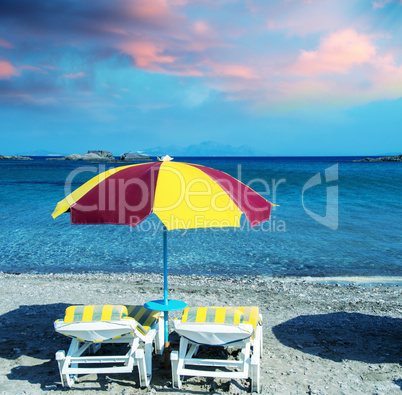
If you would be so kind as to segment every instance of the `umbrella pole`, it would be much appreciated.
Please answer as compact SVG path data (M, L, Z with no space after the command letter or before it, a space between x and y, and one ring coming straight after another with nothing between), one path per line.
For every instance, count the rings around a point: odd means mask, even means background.
M167 307L168 303L168 288L167 265L167 228L163 225L163 252L164 274L164 303ZM168 340L168 311L164 311L164 330L165 352L165 358L164 360L165 368L169 367L170 351L170 344Z

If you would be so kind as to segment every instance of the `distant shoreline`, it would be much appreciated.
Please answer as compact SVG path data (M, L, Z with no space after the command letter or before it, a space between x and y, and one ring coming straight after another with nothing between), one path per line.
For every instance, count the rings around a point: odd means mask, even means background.
M368 158L354 160L354 162L402 162L402 155L393 155L393 156L373 157L366 157Z
M280 155L254 156L230 156L224 155L220 156L213 155L209 156L175 156L175 161L178 161L183 158L192 158L203 159L201 158L212 159L214 158L219 159L228 159L232 158L247 159L270 159L289 159L293 158L298 159L315 159L313 158L321 159L328 158L332 159L339 158L352 160L356 159L366 161L366 159L374 159L374 161L378 161L377 159L383 158L385 156L370 156L370 157L363 155L335 155L295 156ZM33 159L34 160L57 160L61 159L65 157L64 155L52 155L40 156L32 155L30 156L26 156L27 160ZM157 160L157 156L150 156L150 160ZM83 160L69 160L72 162L86 162ZM119 156L114 156L114 160L119 161ZM11 157L16 155L1 155L7 157ZM10 158L5 159L6 160L15 160ZM143 159L138 159L139 161Z

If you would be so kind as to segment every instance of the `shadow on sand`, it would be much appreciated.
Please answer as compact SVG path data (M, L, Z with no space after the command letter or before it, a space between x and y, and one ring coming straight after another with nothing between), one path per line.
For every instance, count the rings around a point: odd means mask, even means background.
M53 324L54 320L62 316L68 304L58 304L21 306L17 309L0 316L0 357L6 359L15 360L17 366L13 367L7 377L10 380L25 380L35 384L40 384L42 389L53 387L60 381L57 364L54 357L56 351L62 348L67 349L69 342L68 338L58 335L54 330Z
M309 354L315 355L338 362L345 360L354 360L369 363L402 363L402 319L356 313L339 312L327 314L299 316L276 326L272 330L277 339L283 344Z

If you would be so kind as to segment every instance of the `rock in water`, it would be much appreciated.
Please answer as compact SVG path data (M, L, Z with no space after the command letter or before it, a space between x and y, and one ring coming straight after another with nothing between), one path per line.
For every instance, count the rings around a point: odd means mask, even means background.
M152 159L147 155L138 153L126 153L121 156L119 160L116 160L111 152L107 151L99 150L90 150L86 153L81 155L77 154L71 154L66 156L62 158L47 158L47 160L62 160L85 161L99 161L113 163L134 161L137 160L148 160Z
M114 159L113 154L111 152L102 150L89 150L87 154L83 154L85 155L90 154L94 154L102 158L113 159Z
M0 160L33 160L33 159L29 157L19 156L11 155L13 156L4 155L0 155Z
M121 155L120 160L126 161L145 160L149 160L150 158L148 155L139 153L123 153L125 154Z
M356 160L352 161L354 162L378 162L389 161L393 161L402 162L402 155L397 155L393 156L389 156L376 158L368 158Z
M51 158L50 160L71 160L78 161L82 160L89 161L103 161L114 162L115 160L112 153L108 151L98 150L90 150L86 153L81 155L77 154L72 154L68 155L63 158L59 158L55 159Z

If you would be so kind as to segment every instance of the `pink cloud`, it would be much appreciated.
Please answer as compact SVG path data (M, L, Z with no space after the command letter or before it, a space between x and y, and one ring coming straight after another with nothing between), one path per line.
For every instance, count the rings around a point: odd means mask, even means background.
M193 51L198 51L199 47L195 44L185 44L181 47L175 46L168 42L161 44L157 44L150 41L132 41L120 45L120 49L125 53L133 58L136 67L152 72L158 72L171 75L184 76L207 76L248 79L255 79L259 77L251 67L238 63L221 63L209 60L201 60L197 62L187 63L185 59ZM167 55L165 47L169 47L170 44L170 52L180 54L180 56ZM205 56L204 52L201 57Z
M208 61L211 71L209 74L214 76L231 77L239 78L244 79L255 79L259 78L259 77L252 68L241 64L220 64L209 62Z
M395 0L377 0L372 2L373 9L383 8L389 3L393 2ZM402 0L396 0L401 4L402 4Z
M123 36L134 35L145 30L151 31L156 28L159 32L168 32L171 34L180 34L180 28L186 20L183 16L180 16L176 11L176 6L186 5L184 2L169 0L122 0L121 2L117 1L120 12L123 13L126 20L120 25L116 23L112 24L107 23L99 28L100 31Z
M275 30L277 26L277 24L274 20L270 19L268 19L267 24L268 31L269 30Z
M371 77L371 100L374 96L377 99L388 99L394 100L402 97L402 66L396 65L391 55L383 58L375 64Z
M343 80L337 81L331 79L320 81L316 79L302 81L282 84L278 102L284 103L288 107L292 102L297 107L310 106L339 108L365 104L375 101L384 100L395 100L402 97L402 66L388 65L377 66L379 67L374 66L371 71L365 75L351 79L345 76Z
M3 47L9 49L13 49L14 47L11 43L1 38L0 39L0 47Z
M171 63L175 62L175 58L171 56L163 55L164 48L149 41L134 41L132 42L128 42L120 45L120 49L125 53L133 58L135 62L137 67L144 69L148 69L152 70L156 68L158 64L162 64Z
M103 30L115 35L113 46L133 60L134 67L150 72L187 77L204 76L208 73L253 78L252 72L245 67L241 68L229 66L225 69L219 67L215 70L206 68L204 62L209 56L209 52L216 48L226 48L233 47L233 43L226 43L221 33L216 31L210 21L203 19L192 19L184 14L182 7L189 3L194 4L193 0L191 2L186 0L137 0L125 2L125 13L135 22L130 25L123 25L124 32L106 25Z
M128 34L125 30L119 27L109 26L101 26L99 29L99 30L107 33L111 33L111 34L127 36Z
M352 106L366 104L374 101L385 100L395 100L402 97L402 65L397 64L392 53L388 53L380 56L371 57L369 61L356 67L353 73L321 74L303 75L297 76L285 73L277 74L275 81L265 83L264 79L269 80L268 76L264 74L264 78L240 85L236 89L234 84L227 84L220 89L228 92L227 97L232 100L247 100L250 104L250 109L258 113L277 112L291 112L295 110L306 108L346 108Z
M171 30L171 33L175 33L180 34L180 28L186 20L185 18L177 13L175 7L186 4L179 4L171 0L138 0L134 1L125 1L127 15L137 22L135 26L135 29L141 28L146 26L151 28L166 29Z
M20 74L17 68L13 66L10 62L6 61L1 61L0 59L0 79L9 79Z
M311 104L336 107L345 103L365 103L380 97L396 94L402 89L395 89L393 94L383 71L393 60L392 55L383 53L380 47L376 47L374 40L379 34L359 34L360 29L364 30L358 22L355 28L335 30L334 26L350 26L349 23L337 23L342 20L335 11L334 20L326 21L329 11L321 15L324 5L313 1L309 4L298 2L309 17L307 21L301 20L293 11L288 20L274 14L269 14L267 29L273 30L284 29L300 35L324 31L328 32L316 47L296 54L284 50L276 53L274 57L246 50L238 51L236 41L220 26L214 26L211 20L198 19L192 20L177 13L171 2L161 1L161 9L155 9L155 2L150 1L149 6L140 2L132 9L138 14L142 14L148 23L153 22L152 29L140 29L141 34L129 28L125 30L132 38L128 40L122 36L114 46L133 59L134 66L145 71L185 77L203 77L201 82L205 87L221 91L227 100L239 100L248 101L253 108L261 107L276 108L280 106L295 108L302 108ZM390 72L399 80L400 70L389 68ZM379 81L385 85L381 91ZM147 8L139 10L139 4ZM326 5L329 1L322 0ZM177 24L178 17L181 22Z
M28 70L43 74L47 74L49 73L45 70L43 70L40 68L35 66L29 65L23 65L19 67L19 70Z
M166 0L138 0L130 4L131 13L134 15L143 19L158 18L166 16L170 13L169 7Z
M125 3L127 15L137 23L124 26L125 32L131 39L121 37L112 45L116 48L133 59L134 66L145 71L181 76L205 76L205 69L202 63L207 58L209 50L221 47L230 47L234 45L225 43L220 32L216 32L213 25L207 20L198 18L194 20L185 14L182 7L190 3L194 5L195 1L181 0L138 0ZM232 69L231 74L247 74L247 70L236 70Z
M69 73L64 75L63 77L67 79L75 79L84 77L87 75L82 71L75 73Z
M205 34L210 32L210 26L204 21L198 21L194 23L194 29L197 34Z
M288 36L296 35L305 37L309 35L323 32L334 31L344 26L349 26L352 24L361 23L361 21L352 20L348 20L348 13L344 10L345 6L340 6L339 1L330 0L304 1L288 1L272 2L268 1L255 3L253 13L263 16L266 15L266 26L268 30L282 31Z
M352 29L346 29L330 35L322 40L317 50L311 51L302 51L298 59L295 64L289 67L287 71L293 74L304 75L313 75L329 73L345 73L353 67L369 62L372 60L376 53L376 49L370 41L370 36L359 34Z

